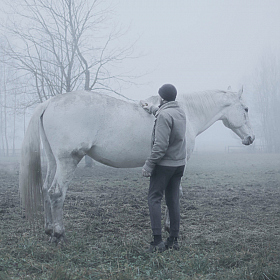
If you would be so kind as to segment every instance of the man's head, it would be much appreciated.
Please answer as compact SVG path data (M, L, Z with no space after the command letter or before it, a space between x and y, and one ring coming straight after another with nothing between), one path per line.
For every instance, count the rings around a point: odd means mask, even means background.
M177 93L177 91L175 87L171 84L164 84L159 90L158 92L162 99L166 100L167 101L175 101Z

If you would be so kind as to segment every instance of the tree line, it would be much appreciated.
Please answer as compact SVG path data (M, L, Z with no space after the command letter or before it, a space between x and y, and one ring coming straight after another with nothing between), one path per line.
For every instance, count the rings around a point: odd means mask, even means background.
M6 10L7 20L1 24L0 67L0 79L1 85L0 92L0 154L8 154L10 149L14 154L16 147L20 147L21 139L26 128L26 124L35 105L57 95L77 90L97 91L102 93L109 92L120 95L122 86L133 83L134 78L123 65L125 60L137 58L133 44L121 46L121 38L126 35L126 30L116 27L113 17L114 8L110 2L106 7L106 1L96 0L16 0L7 2ZM280 60L278 54L263 57L248 87L252 95L251 103L254 109L250 116L254 121L254 128L258 140L268 152L280 152L280 127L278 123L280 116Z
M253 106L253 111L250 117L254 119L254 129L256 132L257 141L264 147L264 151L269 152L273 152L280 153L280 126L279 122L280 118L280 64L279 53L270 53L266 53L260 60L255 72L252 76L252 79L249 86L251 93L251 103Z
M0 148L6 155L11 148L15 150L18 126L16 119L22 117L24 123L23 131L25 131L25 119L29 108L54 96L81 89L89 91L112 92L121 96L121 87L127 83L133 83L134 77L123 71L122 64L124 60L134 58L134 43L122 47L119 39L126 34L126 30L117 27L113 19L113 9L112 4L106 6L106 1L96 0L23 0L19 1L15 0L6 5L8 20L1 28L0 66L2 87L0 91L1 113L1 132L2 138Z

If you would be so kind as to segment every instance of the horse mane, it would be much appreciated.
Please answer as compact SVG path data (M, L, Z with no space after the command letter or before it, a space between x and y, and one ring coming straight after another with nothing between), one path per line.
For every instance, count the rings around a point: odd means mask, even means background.
M225 94L229 94L230 95L234 93L226 91L218 90L207 90L209 91L194 92L180 95L178 99L179 102L182 102L182 106L184 106L187 111L194 111L197 113L201 112L201 113L205 114L205 112L207 112L211 110L215 107L220 104L221 106L225 101L225 97L224 99Z
M182 94L181 93L177 95L178 98L176 99L180 104L186 111L204 114L213 110L217 105L224 106L225 104L229 105L232 99L237 96L235 92L230 91L218 90L205 90L207 91L194 92ZM152 96L145 100L154 105L159 105L159 96Z

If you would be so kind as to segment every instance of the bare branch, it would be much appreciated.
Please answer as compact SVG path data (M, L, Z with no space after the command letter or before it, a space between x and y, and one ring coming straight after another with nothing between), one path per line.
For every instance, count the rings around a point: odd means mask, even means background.
M100 36L100 30L107 31L106 21L110 13L109 7L104 7L104 1L98 0L21 0L15 5L11 2L12 11L16 15L7 26L3 27L3 34L9 34L5 37L5 44L1 46L5 55L5 63L17 70L27 74L32 94L36 90L37 99L41 102L55 95L78 89L82 87L88 91L102 87L104 90L113 92L121 96L118 90L114 89L112 85L115 84L120 89L122 83L130 83L134 76L116 73L116 66L128 58L133 58L134 44L122 48L114 46L115 41L125 34L115 28L108 35Z

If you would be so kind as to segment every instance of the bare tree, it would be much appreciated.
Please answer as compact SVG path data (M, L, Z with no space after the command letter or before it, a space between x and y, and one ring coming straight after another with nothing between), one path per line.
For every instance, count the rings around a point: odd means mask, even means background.
M1 145L1 154L9 156L10 155L15 155L16 147L16 142L19 131L17 128L18 120L18 116L21 112L18 108L18 101L20 96L17 91L18 87L18 79L16 75L16 72L12 70L4 64L0 64L0 73L1 71L0 81L2 86L0 90L0 127L1 125L0 131L1 135L0 139ZM12 150L12 153L9 151Z
M6 151L6 155L9 155L9 143L8 139L7 124L7 88L6 71L4 67L3 78L4 78L3 81L4 82L3 85L3 124L2 122L3 128L3 133L4 147Z
M6 39L2 48L6 58L4 62L18 70L33 87L31 92L36 94L35 102L41 102L53 96L78 89L106 91L112 91L120 94L114 86L115 81L124 82L129 77L118 73L112 73L112 66L122 62L126 58L131 57L133 50L133 44L127 47L113 47L112 43L124 34L116 30L109 30L108 25L109 8L103 8L102 0L23 0L10 2L12 11L17 17L12 17L10 24L2 29Z
M256 72L254 86L255 97L254 99L256 107L258 113L259 121L262 143L266 148L270 152L280 152L280 127L279 125L280 115L280 61L276 55L269 54L263 57L261 61L260 66Z

